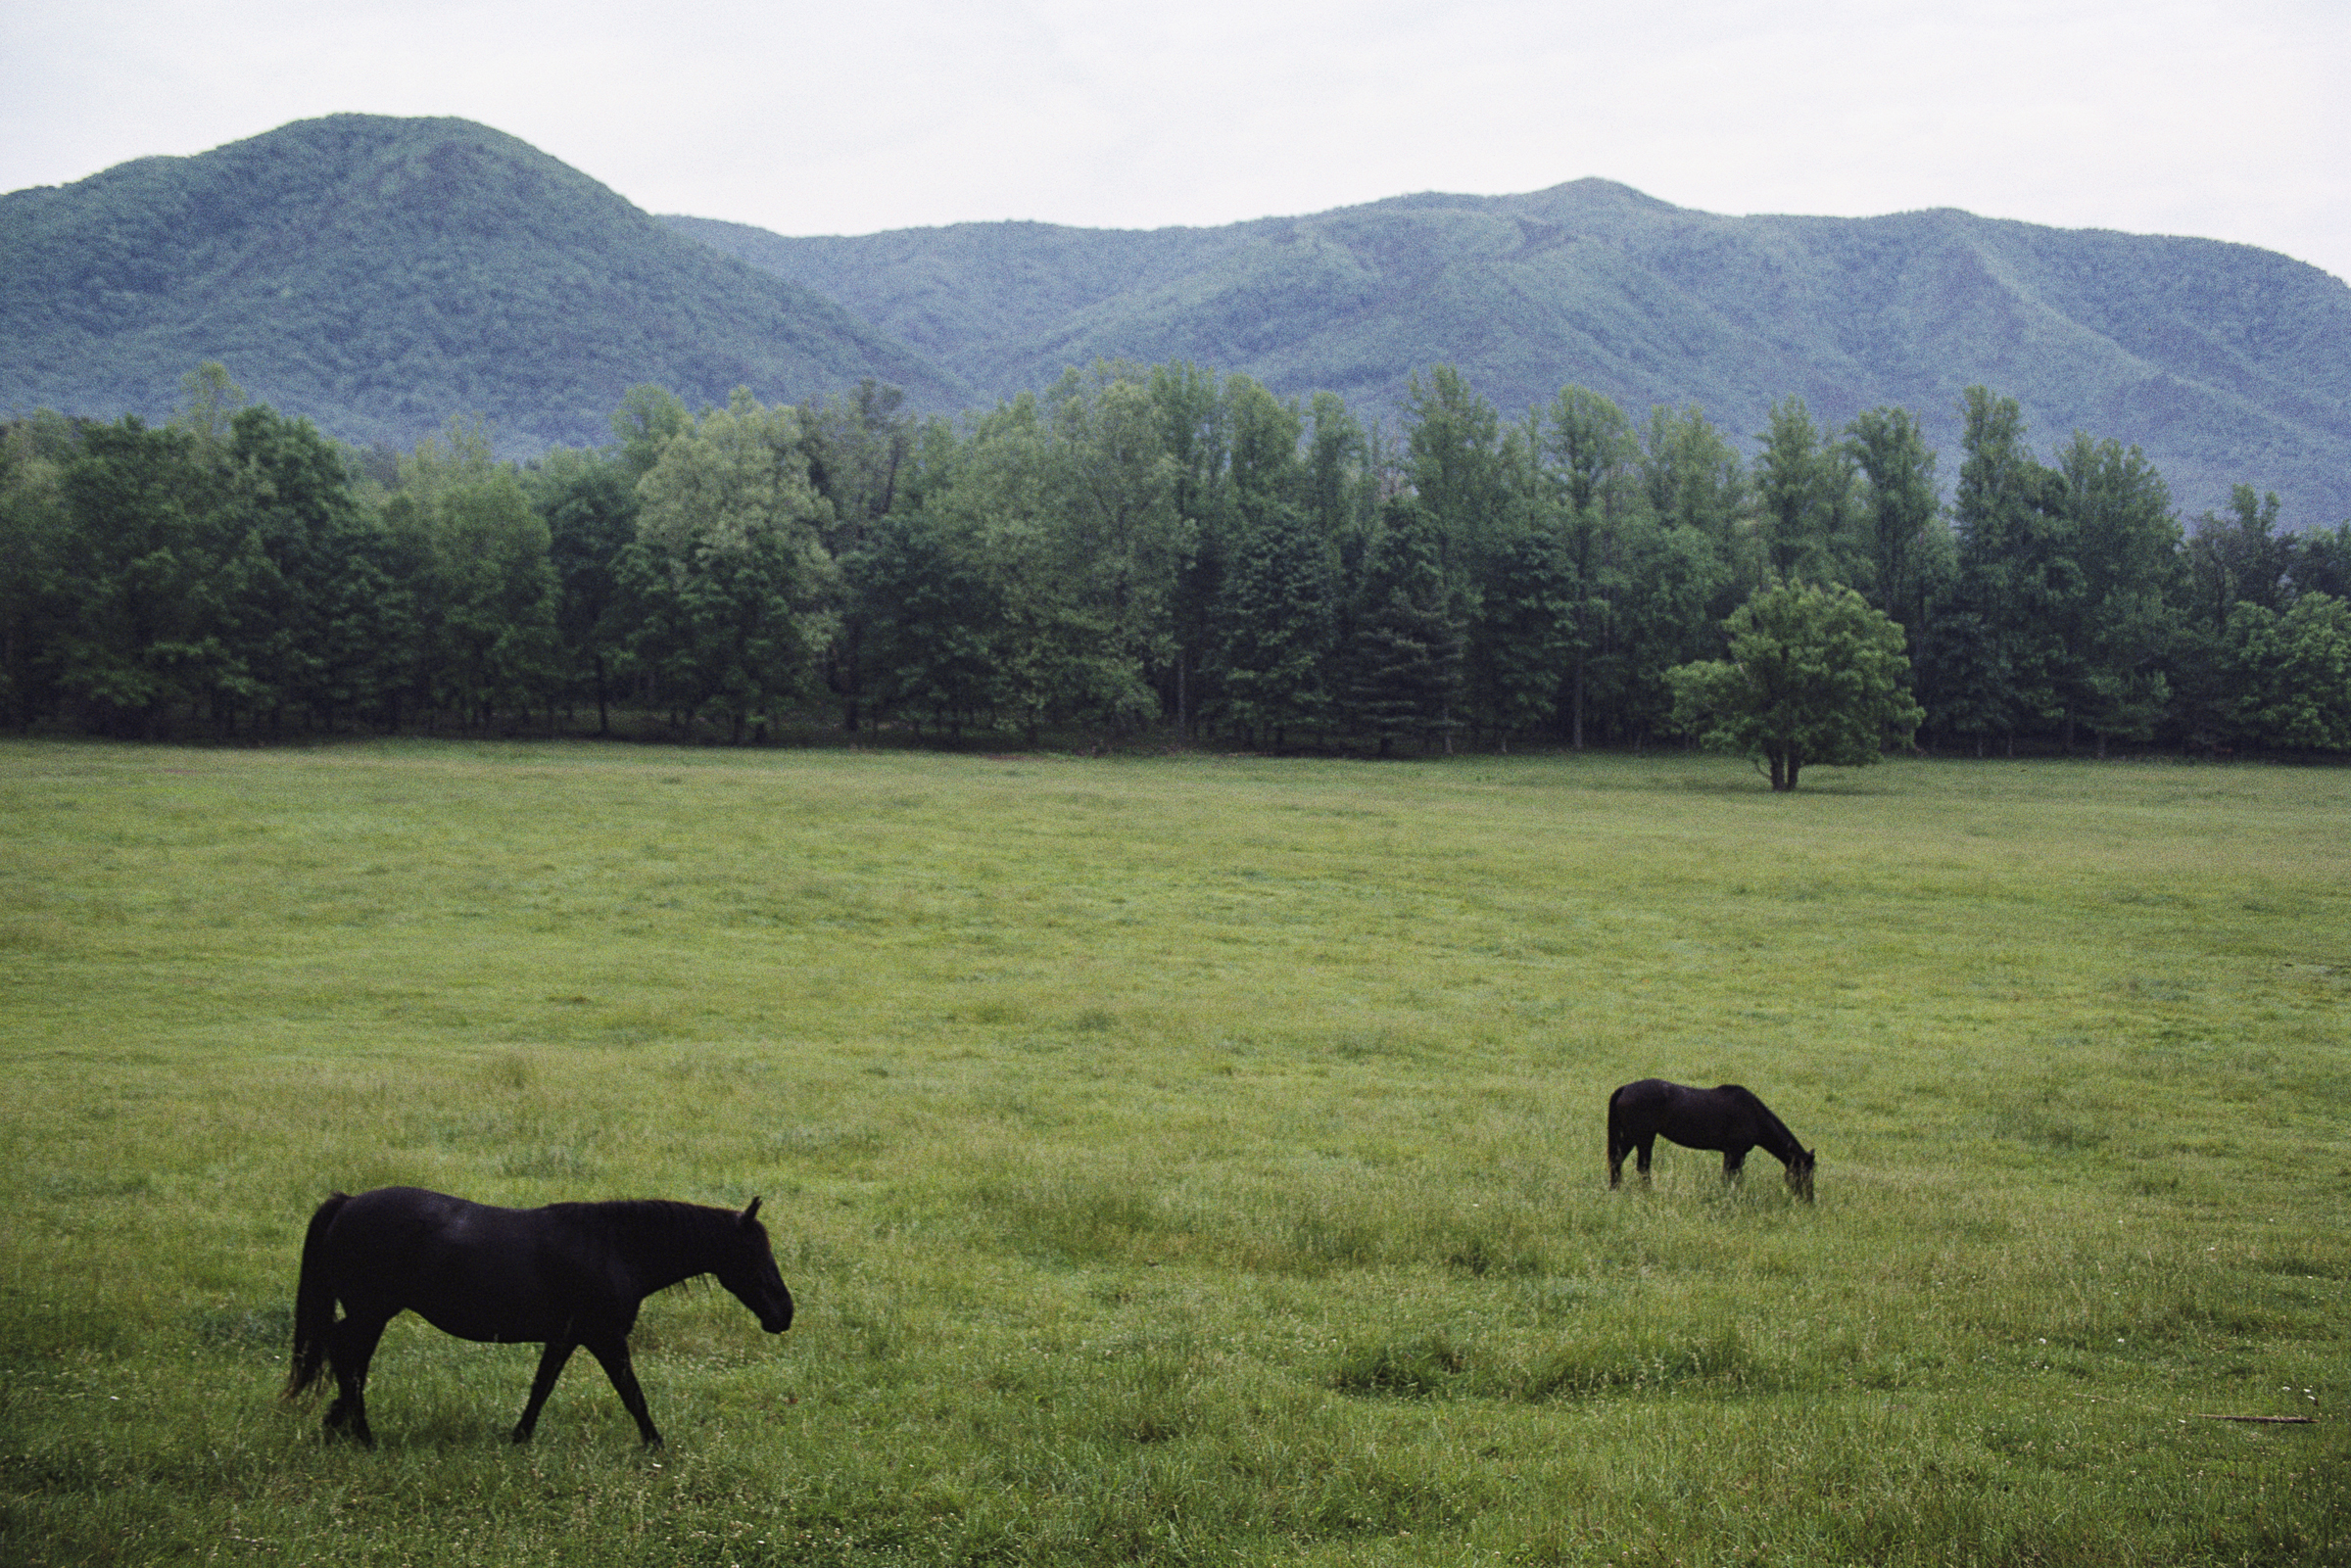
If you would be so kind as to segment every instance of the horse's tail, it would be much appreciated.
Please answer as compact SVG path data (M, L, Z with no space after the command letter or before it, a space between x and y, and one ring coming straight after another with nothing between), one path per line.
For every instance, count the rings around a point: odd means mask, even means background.
M1629 1084L1612 1091L1608 1100L1607 1120L1607 1158L1612 1165L1621 1161L1625 1148L1621 1136L1623 1117L1619 1103Z
M329 1337L334 1324L336 1297L324 1259L327 1232L349 1196L337 1191L318 1207L309 1224L303 1248L296 1297L293 1350L289 1376L281 1398L292 1401L316 1381L326 1361Z

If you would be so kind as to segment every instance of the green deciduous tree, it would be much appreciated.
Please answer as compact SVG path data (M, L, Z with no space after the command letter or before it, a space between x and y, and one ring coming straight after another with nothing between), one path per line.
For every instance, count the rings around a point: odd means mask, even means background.
M1187 494L1199 505L1204 467L1216 466L1197 442L1182 462L1169 447L1170 410L1138 366L1098 361L1087 373L1068 372L1047 397L1053 441L1046 451L1051 489L1046 539L1074 621L1099 628L1096 648L1070 669L1083 674L1076 688L1102 720L1122 725L1149 710L1131 701L1128 690L1152 691L1156 676L1176 662L1176 596L1199 539L1199 522L1182 510Z
M525 477L526 491L550 529L550 554L557 585L556 626L560 678L565 703L584 697L597 705L599 736L610 733L610 706L629 630L617 582L621 556L637 535L636 478L618 453L561 449L549 452Z
M1906 739L1923 715L1907 691L1908 668L1900 630L1850 589L1799 584L1761 590L1728 619L1730 658L1677 666L1665 675L1674 691L1674 723L1708 747L1754 758L1775 791L1793 790L1806 765L1859 766L1877 762L1888 739Z
M37 714L55 711L59 669L54 653L55 637L66 616L60 576L70 525L61 489L61 473L79 444L72 422L47 409L9 421L0 430L0 704L11 727L26 729Z
M873 698L881 709L909 717L919 734L925 722L958 739L965 725L997 704L997 646L1000 628L995 580L979 554L980 538L951 513L917 507L888 515L877 524L864 549L844 564L855 597L869 608L866 652Z
M2232 610L2224 637L2235 699L2232 716L2237 738L2261 746L2351 752L2351 604L2325 593L2302 594L2283 614L2249 600L2239 600Z
M800 411L790 405L765 406L740 388L724 409L712 409L667 443L638 486L638 539L620 557L619 581L636 622L627 645L632 664L654 676L664 701L685 719L715 718L739 743L749 726L767 721L777 706L809 692L816 654L834 630L834 566L818 531L829 509L809 482Z
M1740 568L1745 549L1740 528L1749 511L1750 488L1745 466L1732 447L1695 406L1678 411L1660 405L1655 408L1641 434L1640 482L1650 514L1663 526L1693 528L1713 542L1725 560ZM1744 579L1751 584L1756 578L1749 571Z
M2274 611L2282 608L2294 586L2298 551L2293 538L2276 533L2280 504L2275 493L2259 498L2251 486L2236 485L2227 516L2206 512L2195 523L2186 542L2186 569L2189 581L2187 608L2194 620L2216 629L2225 626L2233 607L2242 600Z
M904 411L902 391L866 377L851 394L821 401L810 399L801 408L802 439L812 487L825 503L819 535L826 553L846 572L898 503L901 480L912 460L917 438L916 422ZM854 593L845 593L836 610L832 633L818 656L821 682L840 707L843 732L854 734L861 728L869 666L865 646L871 620L870 604Z
M389 569L388 542L350 490L342 455L306 420L288 419L263 404L233 414L221 456L228 470L238 540L237 598L227 607L226 640L237 667L239 693L273 731L292 708L319 729L332 731L341 717L375 708L396 675L397 600Z
M92 727L118 734L152 734L174 705L201 703L237 678L224 633L237 571L226 474L185 430L149 428L133 415L115 424L89 427L57 478L64 522L53 563L57 614L45 655L62 695L80 704Z
M400 489L384 502L383 520L398 576L407 586L408 690L429 713L455 712L464 727L487 729L501 710L525 714L541 701L552 705L557 670L557 588L547 521L533 508L512 467L496 460L484 426L452 418L442 438L427 438L400 462Z

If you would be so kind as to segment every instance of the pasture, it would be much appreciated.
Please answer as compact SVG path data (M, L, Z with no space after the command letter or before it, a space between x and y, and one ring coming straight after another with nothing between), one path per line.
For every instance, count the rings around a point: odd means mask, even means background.
M0 1556L14 1563L1026 1563L2122 1564L2350 1562L2351 771L2143 763L1896 762L1774 798L1742 765L1705 757L1546 756L1404 763L391 742L271 752L0 741ZM799 1317L774 1339L725 1291L695 1284L649 1299L632 1343L669 1447L648 1454L595 1363L575 1357L526 1449L509 1445L538 1348L461 1343L405 1316L387 1333L368 1393L377 1449L320 1442L318 1410L280 1407L302 1227L329 1190L415 1183L500 1205L645 1195L761 1209ZM1654 1189L1606 1190L1605 1102L1617 1083L1646 1076L1752 1086L1819 1158L1816 1206L1792 1202L1765 1155L1726 1191L1716 1157L1659 1145Z

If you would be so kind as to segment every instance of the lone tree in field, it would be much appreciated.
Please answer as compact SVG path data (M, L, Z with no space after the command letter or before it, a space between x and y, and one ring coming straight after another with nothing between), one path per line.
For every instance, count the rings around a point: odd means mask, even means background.
M1774 791L1794 790L1804 765L1862 766L1877 762L1888 738L1905 742L1925 715L1909 693L1903 630L1847 588L1785 586L1760 590L1723 623L1730 636L1730 660L1688 663L1664 672L1674 695L1673 724L1710 749L1745 755L1765 765Z

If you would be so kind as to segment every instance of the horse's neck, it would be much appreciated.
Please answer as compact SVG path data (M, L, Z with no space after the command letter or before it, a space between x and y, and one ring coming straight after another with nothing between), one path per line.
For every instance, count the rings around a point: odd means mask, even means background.
M648 1295L711 1269L719 1253L717 1230L732 1216L725 1212L691 1204L654 1200L610 1203L598 1207L618 1251Z
M1756 1115L1759 1145L1784 1163L1792 1161L1801 1150L1800 1145L1786 1125L1757 1098L1751 1094L1749 1098Z

